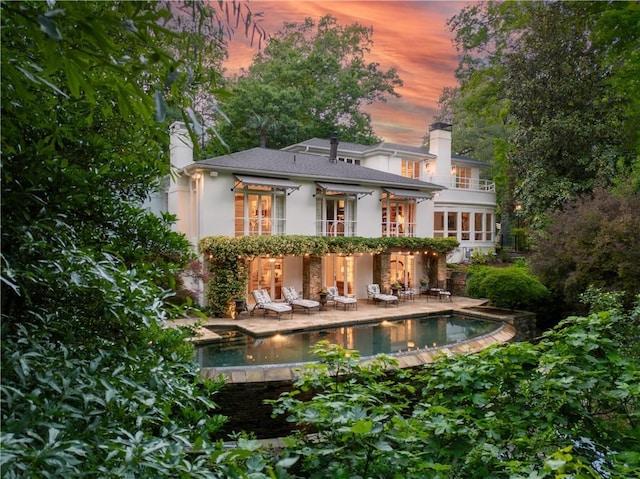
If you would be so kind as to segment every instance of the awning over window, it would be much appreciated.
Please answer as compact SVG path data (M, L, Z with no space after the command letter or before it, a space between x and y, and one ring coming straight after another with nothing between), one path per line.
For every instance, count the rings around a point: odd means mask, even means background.
M373 189L359 186L360 185L344 184L334 183L316 182L317 185L325 191L325 193L341 194L350 195L354 195L359 198L362 196L369 195L373 193Z
M432 193L415 190L411 190L395 188L383 188L384 191L391 195L397 198L408 199L414 199L424 201L432 198L433 194Z
M233 191L237 188L240 183L246 187L257 186L270 187L276 189L283 189L290 192L299 189L300 185L287 179L281 178L276 178L241 175L234 175L239 182L234 186Z

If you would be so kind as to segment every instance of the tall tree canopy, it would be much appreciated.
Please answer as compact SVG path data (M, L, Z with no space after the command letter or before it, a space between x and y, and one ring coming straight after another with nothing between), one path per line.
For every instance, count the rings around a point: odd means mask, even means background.
M490 2L469 5L449 21L462 57L457 74L460 81L460 90L451 96L448 104L454 124L460 119L464 126L490 131L485 124L505 125L504 140L497 138L496 157L507 158L502 173L512 179L507 193L505 210L511 210L516 199L531 221L541 220L547 211L558 209L567 201L583 193L592 191L597 184L611 185L631 171L640 151L637 134L639 89L634 87L640 74L640 64L637 53L640 48L640 10L636 2L544 2Z
M367 61L366 56L373 44L372 29L356 24L341 27L333 16L326 15L316 23L308 17L303 23L285 23L283 29L271 38L264 50L256 55L251 66L230 82L231 98L222 101L222 108L231 123L221 128L222 135L233 152L265 144L272 148L280 148L313 137L328 138L336 130L342 140L370 144L379 141L372 129L370 115L362 109L364 105L385 100L388 95L398 96L394 88L403 85L395 69L382 70L379 64Z

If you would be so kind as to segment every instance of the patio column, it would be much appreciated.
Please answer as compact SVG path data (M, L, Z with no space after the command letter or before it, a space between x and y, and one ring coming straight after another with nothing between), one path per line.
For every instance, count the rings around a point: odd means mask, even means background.
M437 276L438 286L436 287L443 288L447 288L447 273L446 254L442 253L439 253L437 259Z
M318 292L321 290L324 285L322 283L322 256L306 255L303 258L303 297L307 299L317 299Z
M373 263L372 282L378 284L383 291L387 291L391 284L391 252L384 252L379 254L375 254L373 257Z

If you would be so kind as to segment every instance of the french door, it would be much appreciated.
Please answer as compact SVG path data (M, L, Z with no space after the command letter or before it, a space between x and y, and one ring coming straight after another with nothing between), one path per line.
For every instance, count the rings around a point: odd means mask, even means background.
M273 300L280 299L282 295L282 259L278 258L256 258L250 262L249 273L249 293L254 290L259 289L264 289L268 291ZM248 296L253 299L251 295Z
M329 286L336 286L340 295L355 295L355 258L352 256L345 256L332 254L325 256L323 269L324 279L324 285Z

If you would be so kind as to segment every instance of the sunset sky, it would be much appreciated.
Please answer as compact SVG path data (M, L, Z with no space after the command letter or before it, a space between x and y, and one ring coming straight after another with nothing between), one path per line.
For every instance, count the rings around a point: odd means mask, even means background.
M404 83L403 87L397 90L401 98L391 98L384 104L375 105L369 109L375 133L385 141L418 146L438 110L437 102L445 86L456 86L454 72L458 64L457 53L452 43L453 35L446 27L446 21L462 9L467 2L449 1L399 1L262 0L247 2L253 13L264 12L259 25L271 34L281 29L284 22L301 22L308 16L316 21L325 14L334 15L340 25L360 24L367 27L373 26L373 48L367 60L379 63L382 70L395 67ZM237 33L229 44L229 58L225 66L229 73L237 73L241 67L248 67L258 46L251 47L242 33Z

